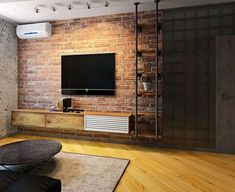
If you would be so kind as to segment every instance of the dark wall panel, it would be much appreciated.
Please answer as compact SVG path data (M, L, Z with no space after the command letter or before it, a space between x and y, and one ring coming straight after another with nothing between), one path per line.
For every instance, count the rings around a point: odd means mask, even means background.
M216 59L215 55L216 51L216 36L235 34L235 3L225 4L175 9L167 10L163 11L163 37L164 67L163 106L164 120L163 143L172 144L197 147L215 147L215 75Z

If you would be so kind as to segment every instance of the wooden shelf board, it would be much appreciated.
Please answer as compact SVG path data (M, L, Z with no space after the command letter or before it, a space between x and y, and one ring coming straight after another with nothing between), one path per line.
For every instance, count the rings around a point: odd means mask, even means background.
M141 116L155 116L156 113L154 112L142 112L138 114Z
M142 130L144 131L140 131L138 134L138 136L148 138L155 138L156 136L155 131L153 130Z
M91 111L86 111L85 110L84 115L99 115L104 116L102 115L106 116L104 115L109 116L117 116L124 117L128 117L132 116L132 113L126 113L112 112L105 112Z
M148 50L140 50L139 52L143 54L152 53L156 54L154 53L156 53L156 49L150 49Z
M44 109L17 109L19 110L15 110L12 112L17 112L34 113L41 113L45 114L49 113L51 114L55 113L55 114L72 115L97 115L116 116L125 117L129 117L133 114L132 113L110 112L106 112L90 111L86 111L78 113L74 112L69 112L53 111L51 113L51 111Z
M144 96L142 95L147 96L155 96L155 91L142 91L138 93L138 96Z
M138 71L138 73L142 73L144 75L155 76L155 73L154 72L144 71Z
M153 29L156 29L156 24L155 23L151 24L141 23L138 25L141 29L151 29L149 28Z

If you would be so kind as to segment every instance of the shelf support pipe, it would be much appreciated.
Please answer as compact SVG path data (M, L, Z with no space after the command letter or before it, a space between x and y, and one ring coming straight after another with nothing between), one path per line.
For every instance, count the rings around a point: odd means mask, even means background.
M158 46L159 42L159 33L158 29L159 23L158 24L159 20L159 4L160 0L155 0L154 3L155 1L156 9L156 78L155 76L156 80L156 87L155 100L156 104L155 102L156 107L155 116L155 128L156 140L158 141L159 136L158 133L158 116L159 100L159 80L158 76L159 72L159 44Z
M140 3L138 2L136 2L134 3L135 7L135 37L136 41L135 48L135 61L136 59L135 64L136 64L135 67L135 136L137 139L138 135L138 51L139 53L138 48L138 32L139 34L138 28L139 30L138 21L138 7Z

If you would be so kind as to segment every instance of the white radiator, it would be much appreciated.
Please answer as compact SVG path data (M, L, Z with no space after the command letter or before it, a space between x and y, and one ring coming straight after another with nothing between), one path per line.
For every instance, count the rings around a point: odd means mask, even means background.
M92 115L85 115L84 118L84 129L87 131L94 131L103 132L120 133L124 133L128 134L129 132L129 118L127 117L108 116Z

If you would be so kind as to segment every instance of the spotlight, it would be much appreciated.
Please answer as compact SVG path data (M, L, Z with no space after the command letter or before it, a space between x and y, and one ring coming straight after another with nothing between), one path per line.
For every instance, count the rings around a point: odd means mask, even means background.
M36 13L39 13L40 9L37 7L34 8L34 9Z
M109 4L108 0L105 0L104 6L107 7L109 6Z
M86 3L88 9L91 9L91 5L88 3Z
M72 10L72 5L70 4L67 6L68 10Z
M52 11L56 12L55 11L57 10L56 7L53 6L51 7Z

